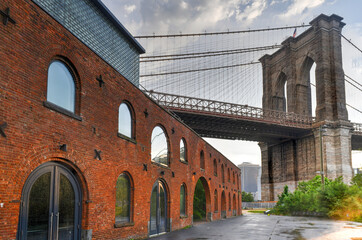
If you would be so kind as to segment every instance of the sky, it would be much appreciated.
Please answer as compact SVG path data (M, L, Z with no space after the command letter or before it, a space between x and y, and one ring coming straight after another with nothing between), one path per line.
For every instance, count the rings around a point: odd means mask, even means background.
M140 35L163 34L192 33L222 31L231 31L270 27L290 26L294 25L307 24L314 18L323 13L327 15L336 14L344 18L343 22L347 24L343 30L343 35L350 39L358 46L362 47L362 17L360 13L362 6L362 1L358 0L211 0L101 0L127 29L134 36ZM251 142L211 139L204 139L237 165L243 162L250 162L260 164L260 150L256 142ZM354 72L354 78L362 79L362 55L350 55L346 49L347 54L344 58L344 66L345 72ZM352 152L352 159L353 167L362 167L362 152ZM352 121L362 122L362 115L350 115Z

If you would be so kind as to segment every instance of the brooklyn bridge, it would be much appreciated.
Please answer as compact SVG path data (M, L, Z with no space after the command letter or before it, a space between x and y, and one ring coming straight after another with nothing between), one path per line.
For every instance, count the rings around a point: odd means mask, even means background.
M259 142L262 154L262 200L274 200L286 184L291 190L296 188L298 181L312 179L317 173L333 179L342 175L345 182L349 182L352 176L351 151L362 149L362 124L358 122L362 114L360 103L362 88L358 75L348 68L349 73L343 69L344 56L342 50L360 55L362 50L342 34L343 18L336 15L327 16L322 14L306 25L248 30L244 31L191 34L142 36L135 37L152 50L141 58L140 85L151 99L167 109L203 137L246 140ZM304 30L301 34L284 39L281 44L271 42L292 29Z

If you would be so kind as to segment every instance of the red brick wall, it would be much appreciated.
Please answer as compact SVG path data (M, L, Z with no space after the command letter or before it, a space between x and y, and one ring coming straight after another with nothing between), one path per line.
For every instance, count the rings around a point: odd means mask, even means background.
M105 239L147 237L151 191L154 183L158 178L163 178L169 190L169 215L172 220L172 230L192 224L193 193L197 180L201 177L205 178L210 190L210 211L214 212L214 189L218 190L219 213L214 215L213 219L220 218L221 191L224 187L226 197L231 191L238 198L240 184L226 181L222 185L220 170L221 164L235 172L240 180L240 172L237 167L192 131L150 100L138 89L102 60L59 24L29 0L5 0L0 2L0 10L10 7L10 15L16 20L16 24L0 25L0 124L6 122L8 126L4 130L7 137L0 136L0 202L4 203L4 207L0 209L0 239L15 239L17 230L22 189L30 173L41 164L51 161L60 161L75 171L81 182L83 194L82 211L82 229L92 229L94 239ZM82 122L42 106L46 100L47 82L47 71L49 64L56 56L64 56L74 66L79 76L80 88L80 101L79 110ZM134 226L115 228L115 187L117 178L124 170L130 173L134 186L133 217ZM152 130L158 123L164 127L169 140L170 162L169 169L150 163L150 141ZM117 136L118 124L118 107L125 99L131 104L135 112L135 144ZM187 195L187 218L180 219L179 208L180 185L186 183ZM179 162L179 143L182 136L186 140L188 164ZM201 171L199 165L200 150L205 152L205 171ZM218 161L218 177L214 176L213 163L215 157ZM101 150L102 161L94 159L94 149ZM105 83L101 89L95 78L101 74ZM59 150L59 144L67 144L68 150L64 152ZM148 171L143 171L143 163L148 164ZM240 204L237 203L239 215L241 213ZM165 171L164 177L160 175L160 171ZM149 114L145 117L145 108ZM173 135L171 128L176 129ZM230 217L232 212L227 211Z

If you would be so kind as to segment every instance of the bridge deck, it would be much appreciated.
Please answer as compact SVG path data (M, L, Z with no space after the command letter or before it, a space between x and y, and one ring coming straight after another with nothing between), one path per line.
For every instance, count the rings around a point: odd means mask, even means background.
M149 97L160 105L176 114L184 122L202 136L207 137L227 139L234 139L274 143L290 139L294 139L313 134L313 123L315 123L315 119L311 117L297 114L259 108L246 105L242 105L189 97L150 91L146 93ZM362 149L362 124L353 123L354 130L352 134L352 149Z

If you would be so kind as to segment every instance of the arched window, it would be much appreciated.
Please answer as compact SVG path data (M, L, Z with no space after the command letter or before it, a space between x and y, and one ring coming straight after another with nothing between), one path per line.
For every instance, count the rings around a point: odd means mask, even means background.
M204 155L204 151L201 151L200 154L200 167L201 169L205 169L205 162Z
M224 168L223 163L221 166L221 173L222 179L222 183L225 183Z
M228 182L230 182L230 169L228 168L227 172Z
M47 89L47 101L55 105L73 113L75 112L75 97L76 91L74 78L72 73L68 67L62 62L58 60L55 60L50 63L48 70Z
M314 117L316 116L316 109L318 101L316 92L317 90L317 85L318 85L316 77L316 70L317 66L315 62L312 58L308 57L307 56L303 63L301 69L301 84L308 86L308 90L303 93L300 97L306 101L306 105L300 112L305 115L309 114L307 115Z
M237 189L239 189L239 178L237 173L236 176Z
M186 189L185 184L182 184L180 190L180 215L182 216L186 216Z
M214 195L214 211L217 212L218 210L218 196L217 191L215 188Z
M184 162L187 162L187 151L186 144L184 139L183 137L180 141L180 160Z
M310 73L309 71L310 76L308 77L310 77L311 99L311 113L312 117L315 117L316 115L317 96L316 91L316 63L313 63L310 69Z
M153 130L152 132L151 141L151 161L165 165L168 165L168 144L166 135L164 131L160 126L156 126Z
M217 176L217 162L215 158L213 162L214 170L214 175Z
M131 109L127 103L123 102L124 103L121 103L119 107L118 124L118 133L129 138L134 138L133 133L133 122Z
M231 196L229 191L229 212L231 209Z
M234 172L232 173L233 179L233 184L235 184L235 173Z
M116 194L115 219L116 223L126 223L131 221L131 183L130 178L127 173L124 173L120 174L117 180L116 187Z

